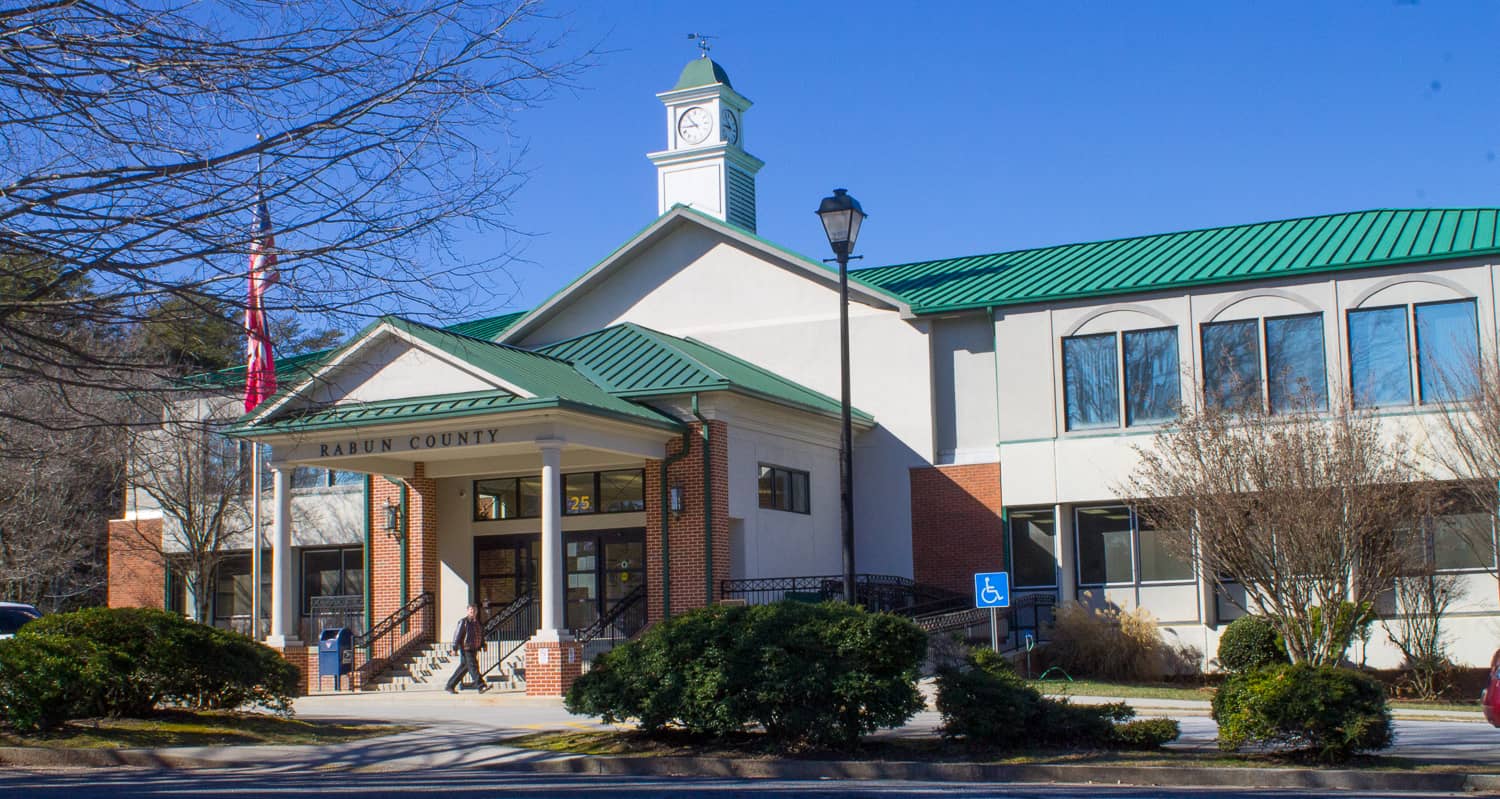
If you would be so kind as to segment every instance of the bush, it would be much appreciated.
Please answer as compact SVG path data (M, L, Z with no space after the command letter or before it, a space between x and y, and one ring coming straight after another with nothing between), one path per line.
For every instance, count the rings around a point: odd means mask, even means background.
M1227 671L1236 673L1249 671L1271 665L1288 663L1288 658L1284 641L1268 617L1261 615L1246 615L1232 621L1224 630L1219 639L1217 658L1220 667Z
M649 733L674 725L695 734L721 737L741 732L758 723L778 746L846 746L878 728L900 726L924 706L915 683L926 649L926 634L907 620L838 603L780 603L749 607L712 606L686 613L656 625L638 639L597 658L590 671L575 682L564 702L570 712L616 722L634 719Z
M963 667L949 667L939 670L937 706L943 718L943 734L999 747L1154 748L1178 737L1177 722L1165 719L1131 722L1135 712L1124 703L1099 706L1077 705L1044 697L1018 677L1009 663L989 650L972 650Z
M69 719L103 716L144 716L167 704L196 708L234 708L257 705L285 713L296 688L297 670L272 650L238 634L202 625L164 611L130 608L98 608L44 617L24 627L16 637L0 644L0 717L18 730L47 729Z
M1053 633L1047 652L1049 659L1073 676L1086 676L1104 680L1138 681L1159 679L1169 674L1197 672L1202 653L1188 646L1174 647L1165 642L1153 615L1142 607L1130 612L1113 606L1097 611L1071 601L1056 608Z
M1233 751L1247 744L1282 747L1309 754L1324 762L1343 762L1356 753L1385 749L1392 741L1391 721L1382 686L1371 677L1347 669L1297 664L1271 666L1229 677L1213 700L1213 717L1219 726L1219 747Z

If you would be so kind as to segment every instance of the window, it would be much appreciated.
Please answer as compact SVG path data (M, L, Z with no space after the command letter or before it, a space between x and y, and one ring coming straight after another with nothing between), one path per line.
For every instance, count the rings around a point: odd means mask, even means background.
M1152 424L1168 421L1175 417L1180 399L1180 369L1178 356L1176 327L1149 330L1123 332L1126 425Z
M246 554L227 557L220 561L214 578L214 615L216 619L227 620L237 617L250 617L252 609L251 555ZM261 592L261 608L270 608L271 583L270 554L269 549L262 558L267 567L262 569Z
M1448 571L1490 569L1495 566L1495 541L1491 514L1483 512L1440 515L1431 519L1431 541L1433 565L1437 570Z
M1116 333L1067 338L1063 339L1063 359L1066 421L1068 430L1080 430L1116 427L1119 423Z
M304 488L314 488L347 485L356 485L361 483L364 477L363 473L334 470L318 467L307 467L299 466L294 468L291 478L291 487L295 489Z
M1408 329L1415 328L1415 364L1419 402L1426 404L1465 399L1468 395L1467 376L1478 361L1478 327L1475 300L1467 299L1393 307L1352 310L1348 312L1351 384L1355 404L1359 407L1375 407L1413 404L1412 345L1408 338Z
M1175 555L1188 534L1182 531L1155 529L1125 506L1077 508L1075 519L1079 584L1086 586L1164 582L1187 582L1195 578L1192 562Z
M1273 414L1313 410L1325 410L1327 406L1327 383L1324 357L1323 316L1317 313L1264 319L1264 326L1269 408Z
M1078 549L1078 583L1085 585L1096 585L1133 582L1133 571L1131 551L1131 515L1125 506L1079 509L1076 518Z
M1085 430L1120 426L1122 405L1127 426L1161 423L1175 417L1180 399L1180 371L1176 328L1159 328L1063 338L1064 398L1067 430ZM1124 396L1122 402L1119 376L1123 367ZM1123 350L1123 362L1117 357Z
M810 512L809 505L810 476L808 472L761 464L759 468L759 507L766 509L772 509L806 514Z
M303 582L302 603L302 615L310 614L312 597L331 596L364 596L364 586L363 547L337 549L307 550L302 551Z
M602 472L583 472L563 475L560 487L563 493L563 514L570 515L645 511L644 470L627 469ZM474 520L479 521L540 517L542 506L542 482L539 475L478 480L474 482Z
M1260 402L1260 343L1256 320L1239 320L1226 322L1209 323L1202 325L1202 349L1205 403L1212 408L1229 411L1244 411L1258 407Z
M1056 586L1056 522L1053 510L1049 508L1033 510L1011 510L1007 514L1013 577L1017 588L1047 588Z
M1478 361L1477 322L1475 302L1471 300L1422 304L1414 306L1420 396L1423 403L1453 401L1469 398L1464 371L1472 371Z

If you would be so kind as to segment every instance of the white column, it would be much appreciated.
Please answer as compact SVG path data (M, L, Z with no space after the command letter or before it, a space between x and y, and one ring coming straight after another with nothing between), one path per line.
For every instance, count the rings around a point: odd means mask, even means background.
M273 481L274 511L272 543L272 587L269 646L280 647L298 644L293 618L293 588L291 584L291 514L290 469L272 468Z
M1073 514L1071 506L1059 504L1054 508L1058 534L1057 542L1059 570L1059 604L1077 601L1077 563Z
M564 551L562 529L562 492L560 466L562 441L538 441L542 457L541 610L541 626L536 637L541 640L556 641L566 639L564 577Z

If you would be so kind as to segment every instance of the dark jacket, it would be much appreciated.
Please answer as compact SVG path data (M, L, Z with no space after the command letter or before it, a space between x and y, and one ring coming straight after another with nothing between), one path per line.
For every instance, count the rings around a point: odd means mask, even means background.
M466 651L476 651L483 647L483 626L476 620L470 620L466 614L459 622L453 637L453 650L462 649Z

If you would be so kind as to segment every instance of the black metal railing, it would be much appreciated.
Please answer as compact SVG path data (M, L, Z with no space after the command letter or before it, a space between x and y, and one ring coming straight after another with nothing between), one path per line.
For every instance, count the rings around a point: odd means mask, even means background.
M484 627L486 645L479 654L479 668L482 676L488 676L507 660L535 634L540 624L540 607L532 593L525 593L486 620Z
M1008 623L1006 648L1011 649L1025 648L1026 636L1031 635L1034 643L1038 644L1051 639L1052 635L1057 598L1053 593L1043 594L1023 594L1016 597L1007 612Z
M855 579L855 598L857 603L872 611L885 611L907 616L925 615L963 609L971 604L970 598L963 594L894 575L856 574ZM739 599L751 604L763 604L787 599L814 602L841 598L843 594L843 575L817 575L727 580L721 584L721 596L726 599Z
M647 589L645 585L639 585L618 600L590 625L574 632L574 636L581 644L586 644L598 638L606 637L612 640L630 639L645 626Z
M423 592L361 634L354 636L354 647L364 652L364 661L357 670L362 684L366 684L424 646L436 640L433 596L432 592Z
M309 600L309 614L304 620L303 641L317 641L324 630L334 628L346 628L352 630L357 635L367 630L365 612L365 598L361 595L312 596Z

